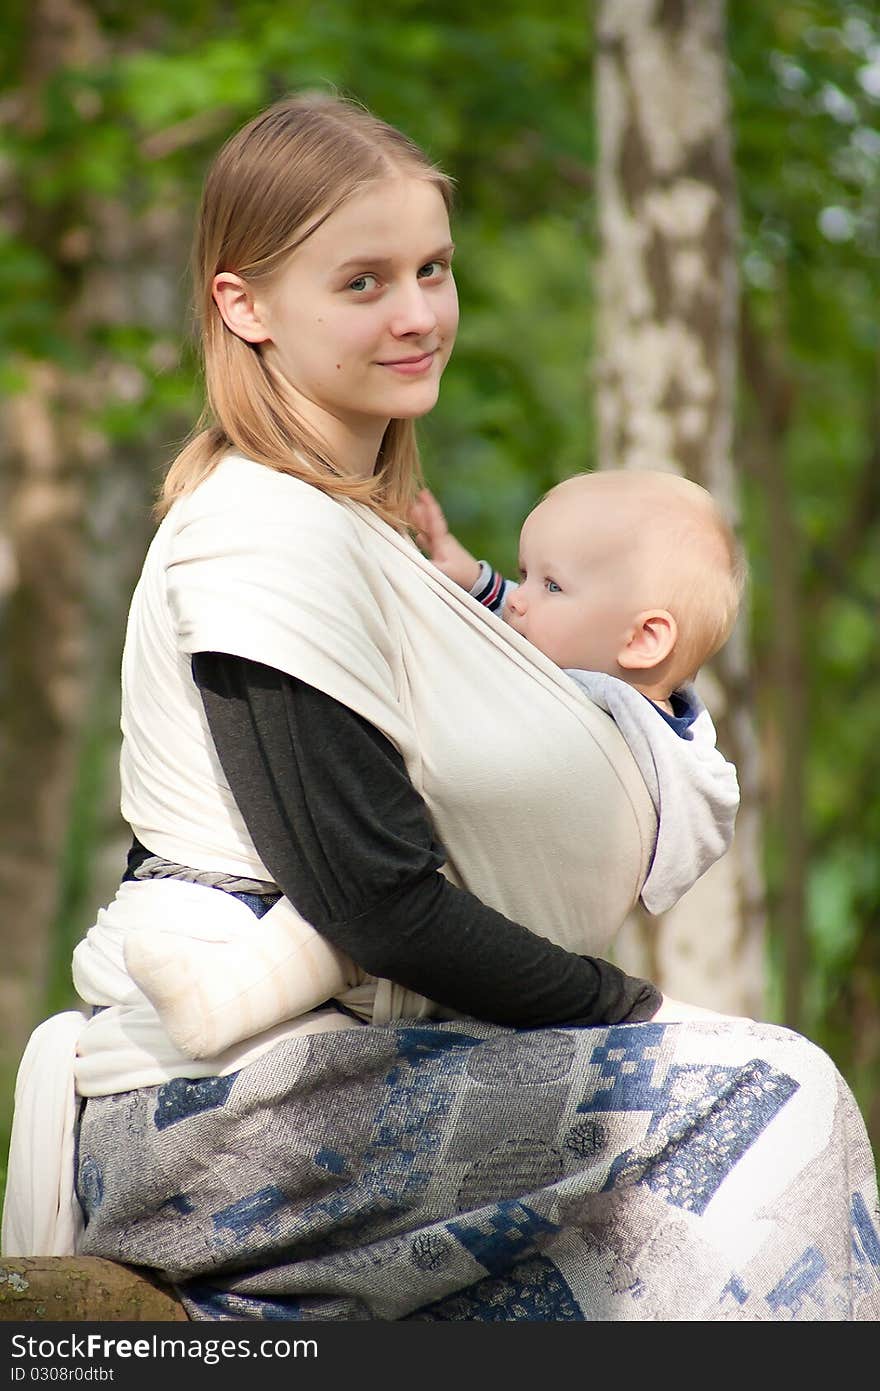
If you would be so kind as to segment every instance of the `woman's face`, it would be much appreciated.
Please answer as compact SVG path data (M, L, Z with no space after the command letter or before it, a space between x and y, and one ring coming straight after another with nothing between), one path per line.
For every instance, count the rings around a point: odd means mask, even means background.
M427 180L399 175L371 185L344 203L303 243L268 289L255 295L255 310L268 336L263 342L264 356L290 384L298 411L332 444L358 440L378 446L389 419L421 417L436 404L441 376L454 343L458 320L457 294L451 268L452 245L447 211L439 190Z

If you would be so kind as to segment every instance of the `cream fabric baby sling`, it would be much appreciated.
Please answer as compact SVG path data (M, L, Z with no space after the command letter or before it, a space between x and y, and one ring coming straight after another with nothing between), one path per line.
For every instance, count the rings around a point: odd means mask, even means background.
M553 664L443 576L412 544L362 506L334 501L314 487L233 455L192 495L176 505L157 532L132 603L123 664L122 813L152 851L184 865L267 878L219 768L189 667L192 652L219 649L295 674L352 708L382 730L401 752L415 786L423 794L448 857L445 873L499 910L570 950L602 955L637 897L649 863L656 826L646 791L618 729ZM124 889L132 931L122 922L125 966L188 1056L205 1058L340 993L377 1022L426 1012L430 1003L385 982L366 984L351 963L311 932L285 900L262 920L238 913L239 926L222 928L213 891L201 894L217 925L194 932L193 892L178 915L168 911L175 889L141 884ZM89 949L85 943L77 955L78 987L88 991ZM151 920L146 893L164 895ZM231 925L239 905L223 904Z

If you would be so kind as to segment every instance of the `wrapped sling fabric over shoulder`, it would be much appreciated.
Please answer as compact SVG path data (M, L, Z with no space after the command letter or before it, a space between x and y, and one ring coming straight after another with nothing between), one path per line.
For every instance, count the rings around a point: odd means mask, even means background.
M268 879L217 761L191 666L192 653L215 651L249 659L295 677L351 709L387 737L403 757L410 780L426 802L446 858L444 873L495 909L568 950L601 957L637 898L653 852L657 821L646 787L619 730L551 662L437 571L408 541L358 505L342 505L301 481L231 456L194 493L174 506L156 533L132 604L123 662L122 813L143 845L174 863ZM517 847L540 842L548 853L524 858Z

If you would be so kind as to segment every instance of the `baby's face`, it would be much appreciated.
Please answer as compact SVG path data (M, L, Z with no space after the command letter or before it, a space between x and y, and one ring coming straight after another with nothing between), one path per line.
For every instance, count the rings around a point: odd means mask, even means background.
M631 563L632 547L627 538L627 518L604 506L588 514L582 500L564 488L541 502L527 518L520 536L520 584L505 608L504 620L559 666L622 675L616 658L626 643L639 609Z

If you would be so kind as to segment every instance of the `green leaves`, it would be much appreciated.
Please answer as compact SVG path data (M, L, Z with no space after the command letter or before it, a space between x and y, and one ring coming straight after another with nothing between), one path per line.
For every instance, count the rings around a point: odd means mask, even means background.
M152 133L212 110L225 110L250 114L264 99L265 85L259 64L255 64L254 55L243 38L228 37L208 41L190 51L167 54L150 51L136 52L117 66L118 106L144 134Z

